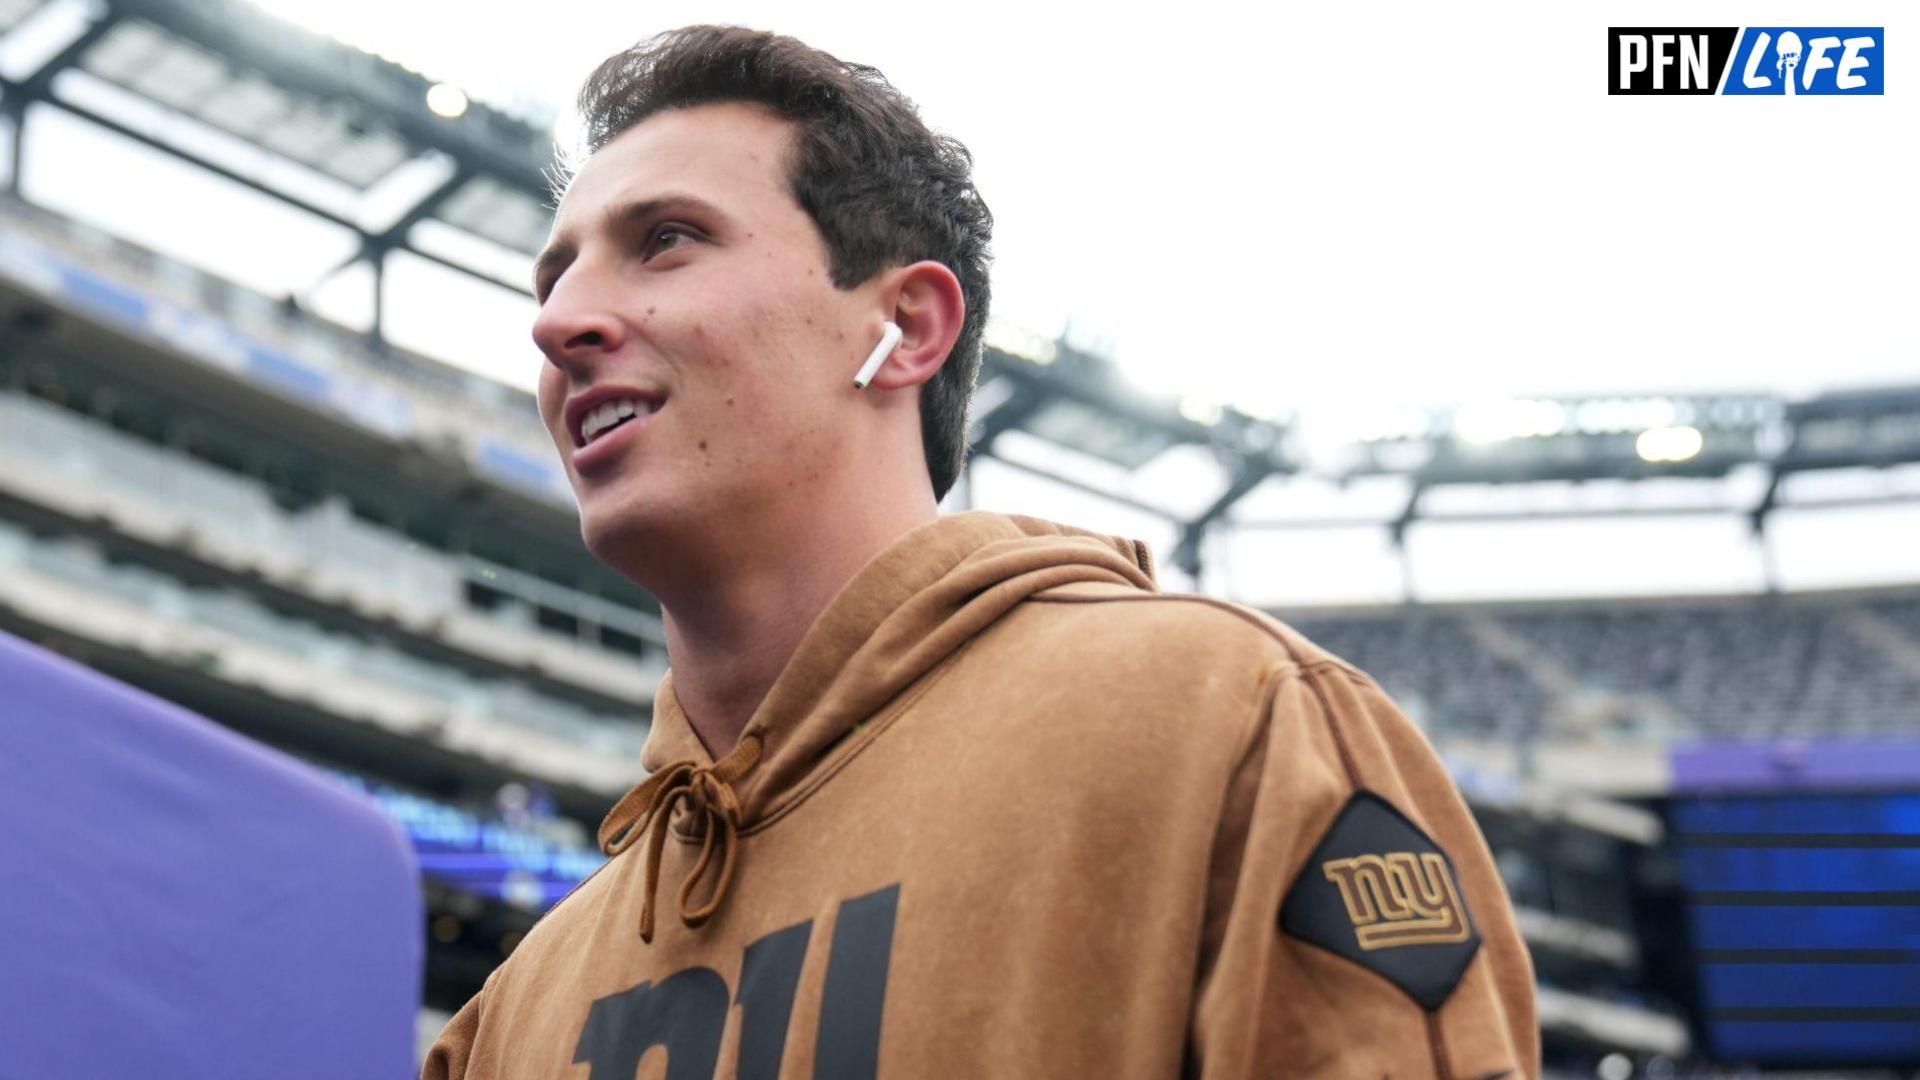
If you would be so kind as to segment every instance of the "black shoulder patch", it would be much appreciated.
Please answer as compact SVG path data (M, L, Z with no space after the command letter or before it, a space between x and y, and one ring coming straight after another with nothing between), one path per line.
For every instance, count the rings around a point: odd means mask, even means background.
M1437 1009L1454 990L1481 943L1449 859L1418 827L1378 795L1361 790L1342 809L1289 890L1280 912L1280 926L1289 934L1347 958L1390 981L1427 1010Z

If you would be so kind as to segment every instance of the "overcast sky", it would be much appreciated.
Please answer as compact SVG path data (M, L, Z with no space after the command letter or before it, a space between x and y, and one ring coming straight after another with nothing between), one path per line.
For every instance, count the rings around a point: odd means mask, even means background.
M1452 403L1541 394L1714 390L1789 392L1920 381L1920 99L1903 44L1916 23L1908 3L1809 3L1417 4L1266 7L1195 2L1143 13L992 2L934 8L859 2L812 5L741 0L456 5L418 0L265 0L275 12L488 98L560 112L596 60L645 34L695 21L731 22L788 32L846 58L876 65L976 155L978 182L996 216L995 315L1046 336L1062 332L1111 356L1140 384L1271 414L1291 410L1330 437L1363 428L1396 403ZM28 176L29 194L268 291L303 290L352 243L334 230L287 225L279 208L205 195L201 180L140 155L141 199L111 193L124 169L83 130L53 121L37 137L60 147L69 167ZM1885 27L1891 52L1884 98L1611 98L1603 93L1607 25L1798 25L1837 20ZM528 387L540 361L526 336L531 306L402 259L391 265L388 316L393 337ZM1760 559L1736 519L1712 519L1650 543L1653 556L1698 542L1705 553L1673 588L1754 588ZM1377 535L1288 539L1298 553L1328 543L1369 595L1400 587ZM1894 544L1865 579L1920 579L1920 544ZM1502 556L1462 588L1525 593L1526 568ZM1514 540L1528 550L1621 552L1606 528L1586 527L1578 541ZM364 281L344 275L316 299L347 318L364 306ZM1844 512L1827 512L1832 537L1807 542L1812 565L1830 564L1839 537L1862 532ZM1910 509L1866 531L1920 536L1920 517ZM1009 484L1001 501L1062 505ZM1567 582L1566 564L1555 554L1533 576ZM1434 527L1426 547L1446 551L1444 527Z

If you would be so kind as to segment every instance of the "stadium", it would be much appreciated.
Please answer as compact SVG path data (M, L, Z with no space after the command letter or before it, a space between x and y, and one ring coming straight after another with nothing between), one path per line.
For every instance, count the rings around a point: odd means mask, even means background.
M552 132L522 115L445 95L432 79L236 2L0 3L0 97L10 149L0 210L0 628L21 665L121 683L298 761L382 810L418 865L416 1055L554 904L602 864L593 831L633 783L667 656L659 603L584 550L570 490L528 393L388 336L384 276L401 264L519 295L551 219ZM1042 514L1147 541L1161 560L1163 585L1257 605L1376 677L1440 751L1493 850L1535 965L1547 1075L1559 1080L1741 1076L1884 1078L1920 1075L1920 592L1910 503L1920 494L1920 384L1817 392L1538 397L1409 413L1328 444L1306 421L1144 390L1087 343L993 327L973 407L970 467L942 507ZM235 281L105 228L56 196L62 140L84 138L196 178L219 196L276 204L352 238L334 271L369 287L371 307L360 326L330 318L312 292ZM1605 568L1575 545L1549 566L1557 596L1427 586L1446 543L1551 549L1567 529L1701 524L1756 551L1752 566L1687 587L1650 547ZM1270 571L1355 549L1365 587L1290 588ZM1851 568L1831 537L1854 527L1886 534L1891 569ZM55 722L24 708L0 685L0 728ZM49 811L0 796L10 834ZM30 919L41 909L16 896L0 908Z

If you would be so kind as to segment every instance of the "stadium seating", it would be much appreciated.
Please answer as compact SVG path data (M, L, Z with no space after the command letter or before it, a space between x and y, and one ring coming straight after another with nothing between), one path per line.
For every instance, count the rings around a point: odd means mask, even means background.
M1296 611L1289 620L1310 637L1370 672L1435 731L1504 739L1534 731L1547 736L1748 739L1912 733L1920 722L1920 597L1870 593L1857 597L1812 596L1692 600L1604 601L1549 606L1495 605L1335 616Z
M1532 729L1545 710L1546 696L1522 668L1489 652L1474 639L1466 622L1459 617L1416 609L1401 612L1383 612L1345 618L1304 615L1288 620L1319 644L1371 672L1408 713L1429 726L1496 737L1516 737Z
M657 638L654 618L548 582L535 582L424 548L405 536L357 518L336 498L296 513L281 510L259 482L120 432L87 417L25 395L0 392L0 488L82 520L102 519L129 537L186 550L200 560L231 570L293 583L316 599L416 627L487 614L505 639L496 651L510 657L536 657L555 675L583 680L588 689L633 682L636 672L648 673L647 688L658 679L658 667L545 630L524 614L524 605L543 605L573 614L581 621ZM488 590L511 601L485 613L468 604L468 582L483 578ZM488 637L469 628L468 639Z
M42 618L66 623L63 628L106 643L167 655L179 663L197 657L230 681L254 684L278 696L313 701L340 715L361 718L404 732L431 732L481 756L501 760L551 781L617 793L634 780L646 728L636 717L597 713L510 681L487 680L408 654L388 644L322 628L271 610L242 592L193 586L152 568L112 563L91 542L73 537L43 539L0 520L0 605L42 611Z

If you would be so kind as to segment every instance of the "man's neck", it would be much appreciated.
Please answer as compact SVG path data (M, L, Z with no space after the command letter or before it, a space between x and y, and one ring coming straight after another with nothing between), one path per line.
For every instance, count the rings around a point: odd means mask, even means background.
M674 691L697 736L716 760L730 751L817 618L842 587L873 557L907 532L938 515L929 491L923 501L899 503L901 511L888 515L861 514L840 528L818 527L807 536L786 535L779 544L764 545L757 560L729 567L727 573L676 599L662 597Z

